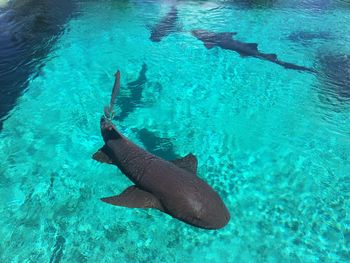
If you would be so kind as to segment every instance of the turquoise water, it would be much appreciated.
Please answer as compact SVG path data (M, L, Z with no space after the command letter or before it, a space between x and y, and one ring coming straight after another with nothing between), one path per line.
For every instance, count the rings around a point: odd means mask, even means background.
M236 31L238 40L257 43L263 53L276 53L282 60L319 69L318 58L322 53L337 52L350 54L350 14L348 8L332 8L321 10L286 7L268 8L245 8L213 2L182 2L178 3L180 33L171 34L159 43L149 41L149 26L158 22L170 9L170 3L131 1L80 2L80 14L66 24L65 30L38 73L30 79L29 85L5 120L0 135L0 254L0 262L348 262L350 258L350 107L346 100L339 100L319 75L285 69L275 64L254 58L242 58L237 53L216 49L208 50L186 31L197 28L219 31ZM120 101L132 95L127 83L137 79L143 63L147 65L147 79L136 107L116 125L127 137L142 146L143 142L137 132L144 128L171 143L174 152L181 157L192 151L199 159L199 174L220 194L231 213L231 222L224 228L215 232L194 228L157 211L114 207L101 202L99 198L119 193L132 183L116 168L93 161L90 156L103 144L99 128L99 121L104 105L108 103L116 69L121 69L122 83ZM332 32L333 40L315 40L305 45L287 40L291 31L306 30ZM162 144L157 151L162 153Z

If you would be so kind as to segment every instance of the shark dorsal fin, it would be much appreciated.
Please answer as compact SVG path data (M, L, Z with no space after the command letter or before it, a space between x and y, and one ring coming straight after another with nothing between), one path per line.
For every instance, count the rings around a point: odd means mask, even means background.
M152 194L151 193L141 189L134 185L129 187L120 194L119 195L103 198L101 198L102 201L116 206L120 206L132 208L153 208L157 209L161 211L165 211L159 200Z
M197 174L197 170L198 162L196 157L191 153L182 158L171 161L171 162L177 166L194 174L195 175Z

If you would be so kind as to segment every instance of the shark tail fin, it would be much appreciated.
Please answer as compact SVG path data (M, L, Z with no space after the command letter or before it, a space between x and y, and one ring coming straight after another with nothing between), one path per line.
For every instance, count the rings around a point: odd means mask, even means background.
M114 102L115 104L116 97L120 89L120 71L118 70L115 74L115 80L111 96L110 104L104 108L104 111L106 118L110 120L113 119L114 115L113 110Z

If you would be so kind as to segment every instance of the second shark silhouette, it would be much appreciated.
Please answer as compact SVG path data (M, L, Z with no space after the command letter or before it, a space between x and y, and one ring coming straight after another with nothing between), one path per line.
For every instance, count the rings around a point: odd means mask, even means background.
M219 47L223 49L234 51L238 53L243 57L247 57L249 56L258 58L270 61L276 64L283 66L284 68L305 71L316 73L315 70L307 67L301 66L295 64L282 61L278 59L276 54L267 54L260 52L257 47L259 45L255 43L246 43L233 39L233 35L238 34L235 32L227 32L217 33L199 29L193 30L191 32L193 36L202 41L207 49L211 49L215 47Z
M153 27L152 26L151 31L150 40L154 42L160 42L163 38L167 36L171 33L176 31L176 25L178 18L178 12L176 6L172 6L170 11Z

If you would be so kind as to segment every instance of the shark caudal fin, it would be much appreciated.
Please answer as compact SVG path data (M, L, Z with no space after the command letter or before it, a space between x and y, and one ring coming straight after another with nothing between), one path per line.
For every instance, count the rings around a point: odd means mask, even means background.
M118 92L120 88L120 71L118 70L115 75L115 82L113 88L109 105L104 108L104 112L105 116L102 116L100 122L101 133L104 141L106 142L110 140L114 140L122 138L122 135L118 131L112 122L114 115L113 108ZM92 158L99 162L111 164L113 163L111 156L112 156L111 152L108 146L106 144L101 148L97 152L93 154Z
M113 108L116 98L117 95L120 89L120 71L118 70L115 74L115 80L114 85L112 90L111 99L109 105L104 108L104 113L107 119L112 120L114 116Z

